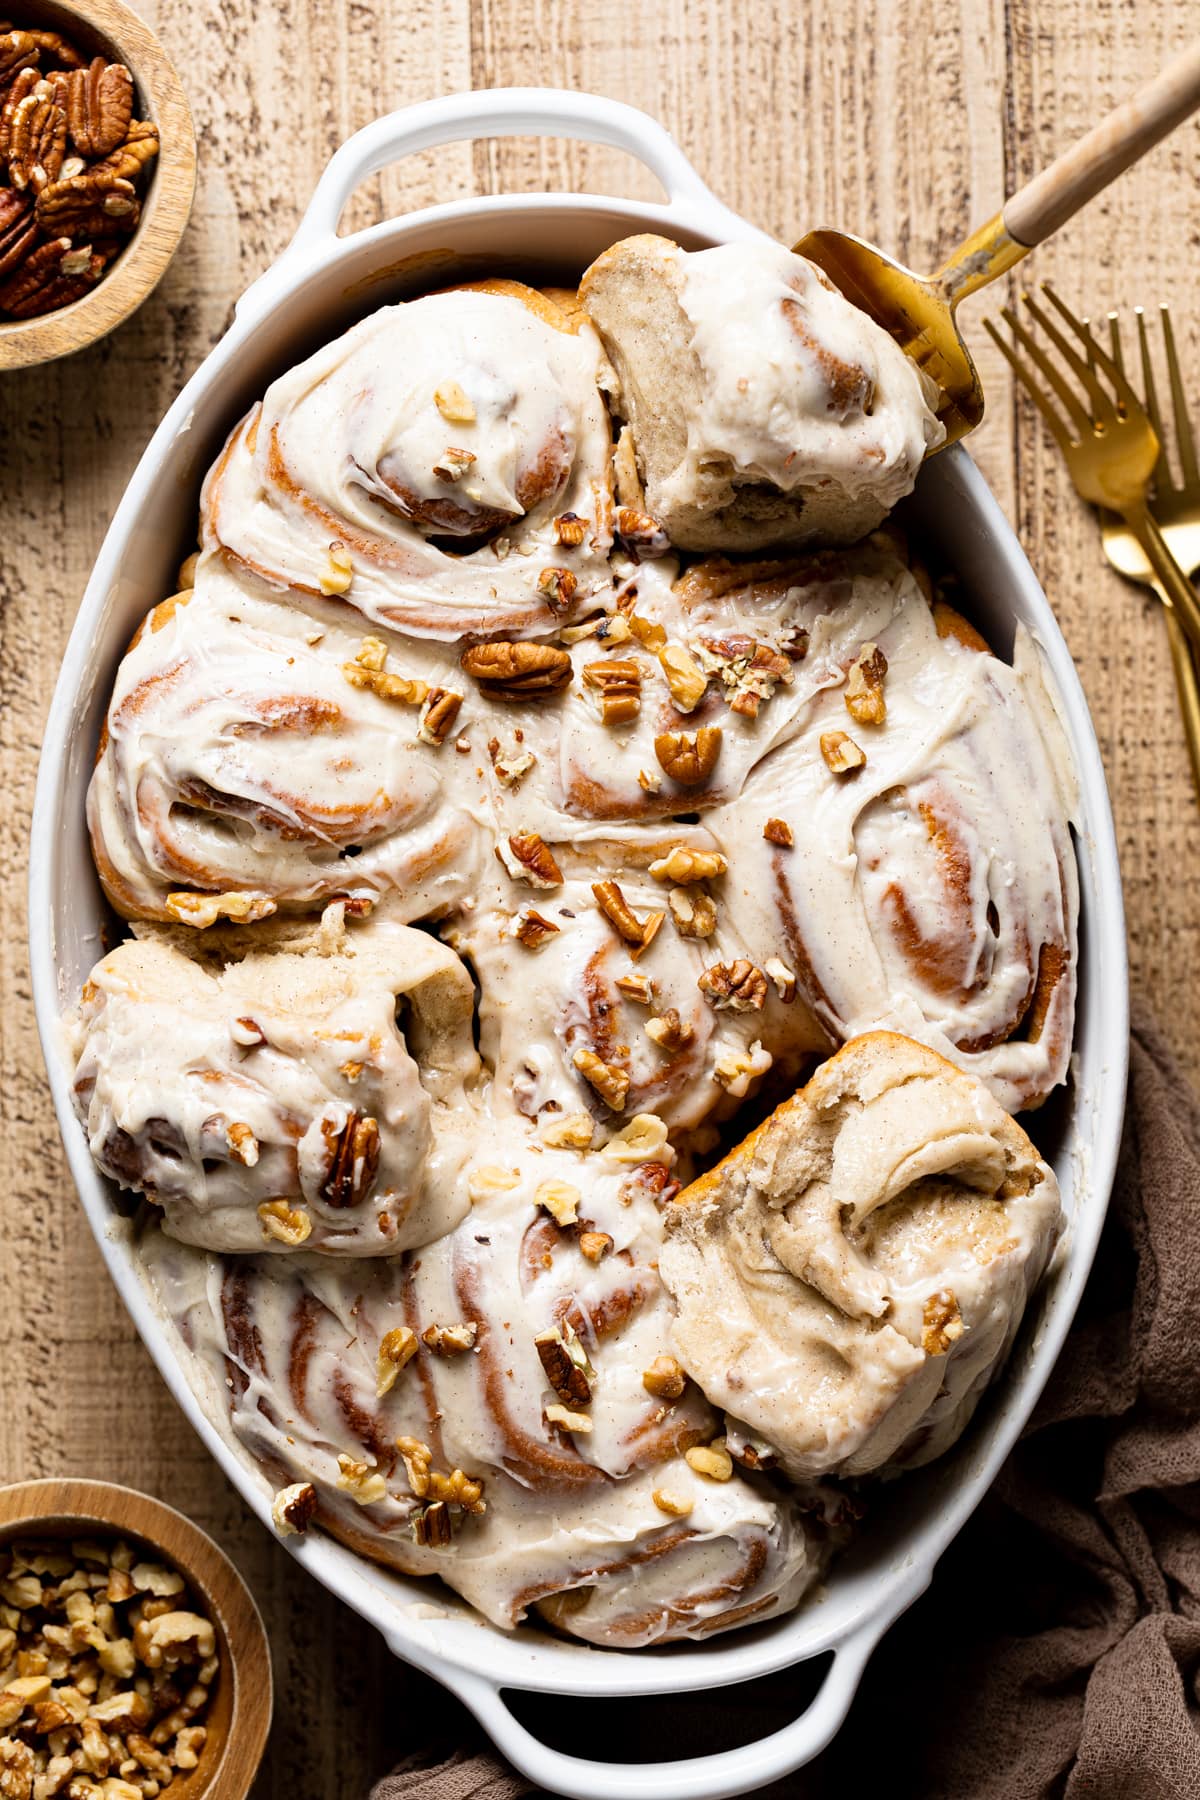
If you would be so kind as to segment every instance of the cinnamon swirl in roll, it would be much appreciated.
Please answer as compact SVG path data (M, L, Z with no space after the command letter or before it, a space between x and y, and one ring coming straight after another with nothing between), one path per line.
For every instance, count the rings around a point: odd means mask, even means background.
M979 1083L911 1039L879 1032L849 1043L724 1161L671 1202L660 1270L676 1304L672 1343L688 1374L795 1479L914 1466L941 1454L956 1440L1006 1353L1063 1225L1057 1183L1024 1133Z
M648 510L678 547L693 550L753 551L780 544L852 542L874 528L912 487L923 457L943 439L922 374L883 330L836 291L820 268L766 239L686 253L667 239L646 235L624 240L604 252L583 276L580 297L601 334L617 375L616 406L629 425Z
M301 594L335 594L373 623L430 639L455 640L469 631L535 633L608 590L612 517L609 425L599 386L604 357L590 324L519 282L485 282L383 308L275 382L259 405L237 426L208 477L203 498L203 540L270 582Z
M316 929L300 925L265 937L262 931L156 932L123 942L93 969L70 1027L76 1100L94 1156L106 1174L161 1206L166 1231L189 1244L237 1252L309 1250L361 1257L386 1255L433 1240L452 1228L469 1208L464 1169L474 1145L478 1065L471 1034L473 988L459 960L431 936L384 920L346 927L343 904L334 904Z

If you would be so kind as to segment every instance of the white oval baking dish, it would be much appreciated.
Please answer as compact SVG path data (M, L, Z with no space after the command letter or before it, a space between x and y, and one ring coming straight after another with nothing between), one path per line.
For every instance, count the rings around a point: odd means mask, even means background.
M1019 620L1039 644L1078 769L1082 923L1079 1014L1071 1095L1048 1109L1038 1133L1055 1164L1072 1227L1064 1250L1025 1327L1008 1370L953 1455L885 1491L856 1546L834 1569L825 1587L791 1617L703 1645L627 1654L559 1641L529 1627L509 1635L470 1616L448 1596L379 1569L322 1536L288 1541L301 1563L384 1634L393 1651L438 1678L465 1701L508 1757L540 1786L584 1800L690 1800L746 1793L812 1759L841 1725L867 1657L885 1630L927 1585L939 1556L981 1498L1031 1411L1071 1322L1094 1252L1115 1167L1126 1079L1128 1007L1123 911L1113 829L1099 751L1074 668L1049 606L1004 516L961 446L928 464L911 507L973 596L968 609L999 652L1007 653ZM143 613L166 592L194 530L199 484L228 427L274 376L368 309L466 270L581 270L607 244L634 231L660 231L692 247L759 235L713 196L659 124L628 106L585 95L534 89L471 93L419 105L375 122L332 158L289 249L240 300L233 325L177 399L146 450L111 524L80 607L47 722L31 839L30 937L35 1004L60 1125L84 1207L118 1289L172 1393L245 1500L267 1524L272 1496L263 1477L220 1437L187 1383L170 1327L157 1313L73 1111L57 1021L101 951L105 917L87 846L83 803L103 708L118 658ZM707 1757L644 1765L596 1761L550 1749L512 1716L503 1689L598 1698L714 1690L832 1652L817 1698L791 1723L763 1740ZM337 239L341 210L357 184L404 154L464 138L524 133L584 138L633 153L660 179L668 198L662 206L555 193L456 201Z

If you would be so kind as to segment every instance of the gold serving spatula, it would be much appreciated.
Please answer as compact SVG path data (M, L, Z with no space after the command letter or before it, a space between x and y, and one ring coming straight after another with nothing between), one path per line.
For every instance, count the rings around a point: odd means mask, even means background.
M1003 210L966 240L931 277L916 274L863 240L831 229L815 229L797 243L794 250L821 267L849 299L872 316L937 383L943 397L937 410L947 432L944 448L973 430L983 417L984 401L980 379L954 318L960 300L1002 275L1200 106L1200 40L1176 56L1156 78L1132 96L1005 203Z

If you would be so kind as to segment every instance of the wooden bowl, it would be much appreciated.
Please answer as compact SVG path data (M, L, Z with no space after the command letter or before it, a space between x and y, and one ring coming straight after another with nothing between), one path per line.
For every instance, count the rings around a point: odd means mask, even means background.
M236 1569L212 1539L173 1508L133 1490L108 1483L73 1479L46 1479L0 1488L0 1544L15 1538L125 1537L180 1570L216 1631L220 1667L203 1723L208 1735L196 1769L180 1775L162 1791L161 1800L245 1800L262 1757L271 1723L273 1693L270 1654L263 1624L252 1597Z
M171 261L190 215L195 183L196 147L191 113L179 77L153 31L121 0L15 0L12 22L16 27L59 30L87 57L102 53L129 66L135 82L135 118L151 119L159 128L160 151L151 168L139 226L121 254L93 289L73 303L38 318L0 322L0 371L47 362L74 353L99 339L127 320L155 287Z

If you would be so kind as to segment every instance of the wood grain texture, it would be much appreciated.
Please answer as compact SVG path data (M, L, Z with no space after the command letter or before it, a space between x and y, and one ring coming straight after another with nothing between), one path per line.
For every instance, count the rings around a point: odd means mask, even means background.
M24 880L28 822L42 722L72 616L105 527L153 424L227 323L235 297L282 248L327 157L348 133L390 107L454 90L498 84L567 85L621 97L658 115L724 200L790 242L811 224L839 224L926 268L1200 30L1198 6L1118 0L809 0L805 5L749 8L736 0L647 0L626 10L590 0L244 0L147 0L142 9L185 77L199 138L199 183L192 223L168 275L143 309L112 338L66 363L0 377L0 680L5 805L0 813L2 1146L0 1224L11 1285L0 1313L0 1479L74 1473L137 1483L193 1516L235 1556L264 1611L275 1652L276 1730L256 1795L355 1798L392 1757L444 1717L432 1686L404 1682L373 1632L318 1591L246 1513L163 1390L108 1282L72 1196L44 1089L25 964ZM1194 1076L1200 1070L1200 833L1158 604L1126 586L1103 564L1093 520L1075 498L1059 458L980 327L985 296L967 301L961 314L990 397L989 417L971 444L1059 613L1090 699L1110 779L1124 869L1134 978ZM1193 284L1200 225L1200 126L1189 124L1024 264L1024 280L1052 278L1067 302L1087 311L1171 301L1185 370L1200 406L1200 311ZM444 148L386 172L355 197L346 225L470 192L550 186L654 195L653 180L623 157L593 146L522 140Z

